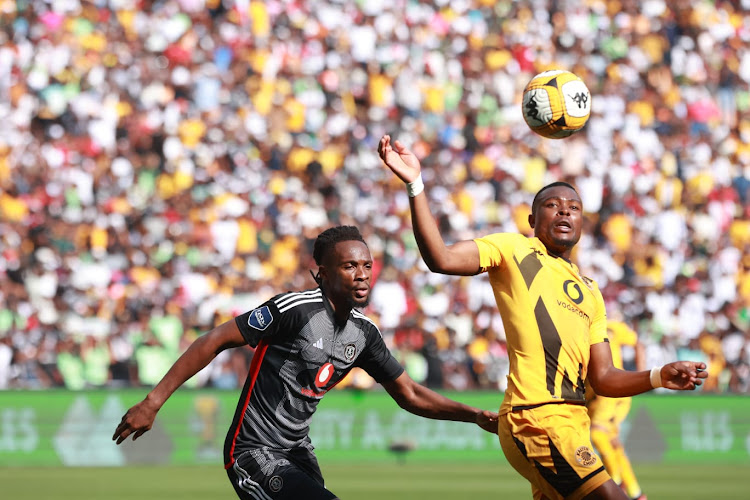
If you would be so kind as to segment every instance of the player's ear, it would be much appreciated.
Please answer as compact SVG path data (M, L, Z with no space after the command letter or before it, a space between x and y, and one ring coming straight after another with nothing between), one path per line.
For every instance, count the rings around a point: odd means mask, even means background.
M535 226L535 220L534 215L532 212L530 215L529 213L528 220L529 225L533 230Z

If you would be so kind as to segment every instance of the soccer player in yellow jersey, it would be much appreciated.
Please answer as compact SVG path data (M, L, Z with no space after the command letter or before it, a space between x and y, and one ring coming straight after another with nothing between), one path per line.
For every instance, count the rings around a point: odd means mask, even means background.
M631 398L610 398L596 395L593 390L587 390L587 401L588 412L591 422L591 437L593 444L600 455L606 470L615 483L620 484L623 489L632 500L646 500L632 468L630 461L619 438L621 424L626 418L631 406ZM637 334L623 321L608 320L607 331L612 355L613 367L623 369L622 347L631 345L635 350L635 359L636 369L641 370L645 367L645 357L642 344L638 340Z
M432 216L422 180L420 161L404 145L386 135L380 141L378 148L381 159L406 185L409 196L414 234L424 261L432 271L452 275L473 275L487 271L506 331L510 363L507 391L500 409L499 430L500 443L507 459L532 485L534 499L627 499L624 493L609 476L592 446L590 436L590 422L585 405L584 380L588 379L597 394L610 397L632 396L661 386L673 389L694 389L706 377L705 364L685 361L671 363L650 371L630 372L614 368L606 331L607 319L603 299L596 283L580 275L577 266L570 261L571 251L580 238L583 221L583 207L577 191L568 183L554 183L540 189L533 202L529 222L535 237L528 238L518 234L496 234L446 245Z

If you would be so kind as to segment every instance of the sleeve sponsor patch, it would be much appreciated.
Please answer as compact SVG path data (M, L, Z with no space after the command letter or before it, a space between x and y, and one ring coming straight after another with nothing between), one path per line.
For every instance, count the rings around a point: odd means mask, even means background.
M268 306L262 306L250 312L247 323L251 327L257 330L264 331L273 321L273 317L270 310Z

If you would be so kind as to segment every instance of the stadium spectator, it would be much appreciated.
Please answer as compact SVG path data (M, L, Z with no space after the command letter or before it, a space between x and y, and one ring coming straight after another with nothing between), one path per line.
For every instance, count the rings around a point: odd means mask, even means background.
M10 373L13 354L13 350L10 346L10 339L7 335L0 337L0 389L6 389L9 387Z
M193 327L209 329L216 310L222 318L268 298L275 289L303 289L313 238L327 224L354 223L372 242L376 265L394 265L402 277L408 318L418 298L429 303L428 284L408 227L401 222L409 200L379 169L372 145L386 131L422 138L414 148L424 157L425 179L447 237L457 241L469 232L528 231L524 218L534 191L560 177L580 186L592 228L579 244L577 259L583 272L597 280L606 299L628 305L628 316L641 316L654 298L674 309L656 312L654 328L638 330L649 351L687 347L671 316L697 304L696 315L718 313L746 333L750 314L750 208L750 52L750 31L742 2L489 2L482 0L380 4L376 2L235 2L231 0L66 2L0 2L0 278L5 300L0 302L0 332L7 332L14 354L22 350L37 321L51 328L44 335L54 344L91 335L122 336L137 349L146 336L130 335L130 315L178 303L185 338ZM573 70L583 77L594 95L591 121L581 133L563 141L542 141L525 127L518 108L522 87L535 73L557 66ZM471 316L493 300L485 278L451 284L449 317L461 348L472 341ZM10 387L62 384L56 377L22 377L21 355L12 358ZM674 287L680 276L699 279L705 302L686 297L690 289ZM730 354L719 390L739 386L722 382L744 364ZM425 321L428 333L439 334L439 321ZM299 248L291 247L290 233L304 235ZM382 327L384 338L392 346L394 329ZM54 365L57 348L42 350ZM51 364L34 356L22 363ZM107 384L123 384L121 375Z

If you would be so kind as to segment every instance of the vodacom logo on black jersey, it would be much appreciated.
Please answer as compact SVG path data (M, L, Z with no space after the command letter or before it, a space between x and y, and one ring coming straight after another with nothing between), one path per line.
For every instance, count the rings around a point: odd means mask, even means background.
M313 374L313 370L307 370L299 374L297 380L301 384L300 391L301 394L312 398L318 398L327 392L326 387L335 373L335 368L333 364L329 362L325 362L315 373L313 382L314 386L320 391L305 386L308 386L310 381L309 377Z
M316 375L314 382L317 388L322 388L329 382L335 371L334 367L329 361L321 366Z

